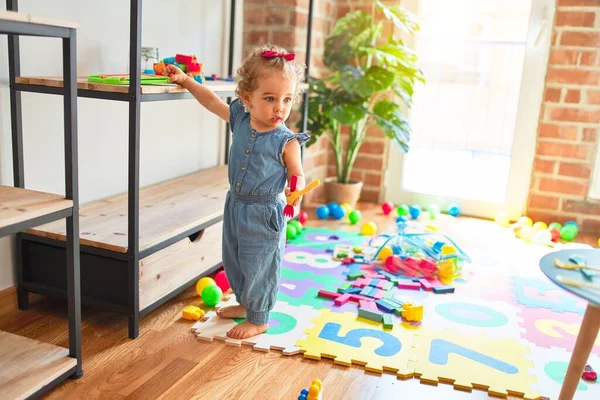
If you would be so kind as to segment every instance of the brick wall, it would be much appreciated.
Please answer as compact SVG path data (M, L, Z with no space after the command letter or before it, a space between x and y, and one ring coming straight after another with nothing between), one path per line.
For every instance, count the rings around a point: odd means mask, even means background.
M574 220L578 222L582 231L600 232L600 201L587 199L594 168L598 139L598 128L600 121L600 32L600 3L596 0L558 0L557 12L554 25L550 57L538 134L537 148L528 203L528 214L534 219L548 222Z
M244 55L253 46L269 42L277 44L296 54L299 60L305 61L306 57L306 44L309 0L245 0L244 5L244 28L243 32L244 40ZM314 4L310 70L310 74L318 76L325 72L324 66L322 62L324 41L334 24L336 13L335 0L315 0ZM308 180L317 179L323 180L327 175L329 144L322 138L304 153L304 169ZM297 106L287 122L288 127L293 129L300 118L301 107ZM323 197L323 185L305 197L305 203L312 203L314 198Z

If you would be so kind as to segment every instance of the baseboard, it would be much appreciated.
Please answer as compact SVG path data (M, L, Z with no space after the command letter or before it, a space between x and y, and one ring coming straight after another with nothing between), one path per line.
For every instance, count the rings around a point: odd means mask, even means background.
M12 286L0 291L0 316L5 315L13 311L17 310L17 301L16 286Z

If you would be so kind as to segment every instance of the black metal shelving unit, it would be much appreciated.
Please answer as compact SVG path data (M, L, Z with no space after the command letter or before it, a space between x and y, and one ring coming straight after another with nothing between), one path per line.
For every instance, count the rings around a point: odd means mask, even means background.
M82 376L81 347L81 319L78 175L77 133L76 50L77 23L49 20L15 12L0 12L0 34L8 35L13 159L14 186L0 186L0 237L17 233L22 230L47 222L66 219L66 240L64 244L65 252L63 259L65 294L68 306L69 349L34 340L0 331L0 346L8 357L5 363L2 356L0 363L10 377L3 387L3 395L13 398L38 397L69 377L77 378ZM59 38L62 42L64 88L61 93L64 97L65 190L64 196L25 189L24 174L23 139L20 93L12 89L15 84L14 77L19 75L19 39L20 35L27 36ZM16 9L16 1L7 0L8 9ZM25 384L20 381L20 374L26 375ZM17 251L17 261L21 260L21 254Z
M127 91L111 92L79 84L77 91L78 96L97 99L128 102L129 108L128 176L127 207L127 246L123 251L95 247L81 240L81 260L82 304L127 315L129 325L129 337L133 339L139 335L139 319L189 287L202 276L211 273L223 264L220 260L200 274L182 283L167 294L140 309L140 261L187 238L192 241L209 228L222 220L222 212L203 219L201 223L181 230L147 247L140 249L140 106L142 102L192 99L192 95L186 92L149 93L140 84L141 60L142 0L130 0L130 46L129 63L130 85ZM61 297L65 297L65 290L59 285L65 273L60 261L65 258L65 243L62 237L46 237L28 232L19 233L18 244L19 259L17 263L19 308L24 309L28 308L28 292ZM20 108L19 92L63 94L66 87L19 81L19 69L10 69L11 87L11 103ZM233 75L233 56L236 0L230 0L230 18L228 75ZM231 84L208 84L219 96L231 101L235 86ZM307 32L306 63L308 73L314 1L310 0ZM227 125L226 135L225 158L226 164L231 134ZM18 59L18 43L8 49L12 59ZM20 113L13 119L13 129L20 130L21 122ZM306 110L308 91L304 95L303 123L306 131ZM7 0L7 10L17 10L17 0Z

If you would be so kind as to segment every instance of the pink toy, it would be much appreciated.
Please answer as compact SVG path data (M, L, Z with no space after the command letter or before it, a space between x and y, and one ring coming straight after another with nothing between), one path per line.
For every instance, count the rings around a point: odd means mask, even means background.
M227 291L230 287L226 274L224 270L220 270L215 276L215 282L220 289L224 292Z
M381 207L384 214L385 215L389 215L392 210L394 209L394 207L393 203L388 201L388 202L383 203Z
M306 211L302 210L299 214L299 222L304 225L307 222L308 218L308 213Z

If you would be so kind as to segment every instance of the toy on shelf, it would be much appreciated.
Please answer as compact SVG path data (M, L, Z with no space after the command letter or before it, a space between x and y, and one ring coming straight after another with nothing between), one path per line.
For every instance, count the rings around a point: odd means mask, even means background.
M120 85L129 85L130 79L128 74L100 74L96 75L91 75L87 77L87 81L91 83L103 84ZM169 84L168 77L142 74L140 79L142 85L162 85Z
M154 73L158 76L164 76L166 73L166 66L171 64L179 67L182 71L195 80L200 83L205 83L203 64L199 63L195 55L176 54L176 57L169 57L165 58L159 62L153 64Z

